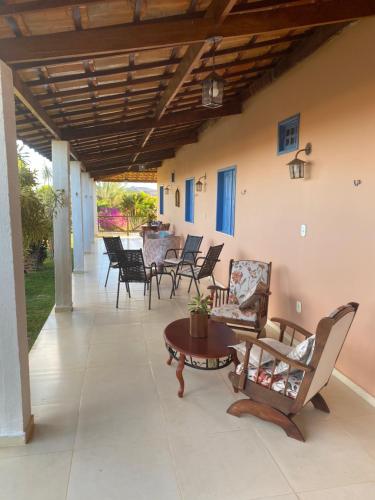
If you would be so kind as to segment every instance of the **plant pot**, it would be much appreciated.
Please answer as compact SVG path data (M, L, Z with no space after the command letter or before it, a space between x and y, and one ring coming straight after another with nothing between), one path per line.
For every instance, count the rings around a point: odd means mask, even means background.
M206 314L194 313L190 313L190 335L194 338L207 338L208 334L208 315Z

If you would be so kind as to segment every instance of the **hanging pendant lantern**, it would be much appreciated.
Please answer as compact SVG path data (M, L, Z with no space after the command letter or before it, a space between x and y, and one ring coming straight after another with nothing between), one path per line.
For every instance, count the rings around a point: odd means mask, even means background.
M215 72L215 56L216 44L221 39L217 38L212 38L212 53L213 51L212 66L213 70L206 79L203 80L202 85L202 105L206 107L212 108L216 108L222 106L223 102L224 92L225 80L221 77Z

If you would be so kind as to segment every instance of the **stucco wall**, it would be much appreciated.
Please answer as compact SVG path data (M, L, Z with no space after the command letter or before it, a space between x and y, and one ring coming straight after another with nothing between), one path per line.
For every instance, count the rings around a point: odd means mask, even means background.
M222 119L211 125L201 135L199 143L183 147L175 159L166 161L159 173L159 184L169 184L171 170L176 171L176 185L181 191L181 208L174 208L174 195L165 196L165 211L163 219L174 224L177 234L203 234L205 248L212 243L225 243L222 261L216 274L220 282L226 282L229 258L254 258L273 262L272 291L270 315L285 316L313 330L320 317L341 304L354 300L360 302L360 310L336 367L370 393L375 395L375 309L374 305L375 273L375 122L375 19L371 18L351 26L285 75L246 103L242 115ZM290 180L286 164L294 154L276 155L277 122L298 112L301 112L300 145L313 144L311 175L308 180ZM235 236L231 237L215 232L217 170L232 165L237 165L236 221ZM195 195L195 223L184 223L184 181L186 177L200 176L207 172L207 191ZM301 223L307 225L307 236L303 239L299 233ZM296 314L296 300L302 300L302 314ZM360 187L354 187L353 179L362 179Z

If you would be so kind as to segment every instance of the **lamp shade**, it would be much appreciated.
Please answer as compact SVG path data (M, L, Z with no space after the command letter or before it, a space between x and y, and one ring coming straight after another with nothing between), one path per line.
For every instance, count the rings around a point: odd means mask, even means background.
M304 178L304 170L305 164L306 162L298 158L294 158L291 162L288 163L289 168L290 176L291 179L295 179Z
M202 105L206 107L212 108L216 108L222 106L224 90L225 80L218 75L214 71L203 81L202 90Z
M198 180L196 183L196 191L198 192L202 192L203 186L203 182L202 184L201 180Z

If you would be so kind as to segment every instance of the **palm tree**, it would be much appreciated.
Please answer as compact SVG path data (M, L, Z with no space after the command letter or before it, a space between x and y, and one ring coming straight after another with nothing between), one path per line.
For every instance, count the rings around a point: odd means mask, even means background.
M97 182L97 192L98 206L103 206L111 208L119 208L121 204L124 193L124 189L122 185L118 183L112 182Z
M46 163L45 162L42 168L42 173L41 171L43 182L49 186L52 179L52 171L50 166Z

